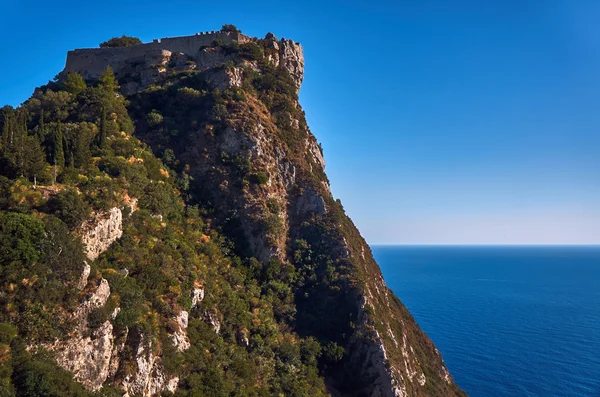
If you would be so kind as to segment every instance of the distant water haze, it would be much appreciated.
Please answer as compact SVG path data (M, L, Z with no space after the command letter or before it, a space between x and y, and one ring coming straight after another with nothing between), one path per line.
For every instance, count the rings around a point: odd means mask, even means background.
M600 245L600 215L578 212L566 213L548 211L543 213L533 210L529 213L515 210L516 214L439 214L435 215L423 214L421 218L416 215L410 215L396 220L393 215L376 220L371 220L372 223L358 221L360 229L375 245L395 245L399 242L403 245Z

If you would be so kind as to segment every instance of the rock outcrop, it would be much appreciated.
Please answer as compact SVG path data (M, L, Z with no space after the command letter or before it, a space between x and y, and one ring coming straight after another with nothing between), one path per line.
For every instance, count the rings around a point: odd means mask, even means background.
M92 218L84 223L79 229L78 233L80 234L82 242L86 247L86 254L89 260L93 261L102 253L107 250L110 245L122 236L122 211L115 207L106 212L98 212L94 213Z
M110 295L110 287L107 280L101 279L94 291L90 292L74 313L72 319L77 326L68 339L56 342L48 348L56 353L57 361L59 365L73 373L76 379L92 390L99 390L108 377L113 349L113 327L110 321L105 321L95 328L90 328L88 324L88 316L95 310L102 308L106 303Z

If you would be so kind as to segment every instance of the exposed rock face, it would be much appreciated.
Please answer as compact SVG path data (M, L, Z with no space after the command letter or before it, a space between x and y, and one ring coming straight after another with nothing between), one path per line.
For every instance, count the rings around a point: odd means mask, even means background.
M207 79L211 87L218 89L222 91L232 88L241 86L242 82L243 70L237 66L232 68L221 68L214 70L210 70L206 73Z
M205 321L212 327L215 332L215 333L219 334L220 333L221 323L219 319L217 314L213 311L209 311L205 313Z
M177 346L178 351L182 352L188 349L190 346L186 331L188 326L188 311L181 311L174 319L174 326L175 330L171 336L174 346Z
M81 241L85 244L87 257L93 261L102 253L107 250L110 245L122 236L122 213L120 209L116 207L107 212L96 212L91 220L85 222L80 228Z
M110 287L106 279L101 279L97 287L78 308L73 315L77 327L66 340L56 342L47 347L56 353L57 363L62 367L72 372L75 378L91 390L99 390L106 381L113 378L121 371L121 355L126 344L135 343L128 332L115 338L113 325L110 320L100 324L96 329L91 329L88 324L88 316L93 310L103 307L107 302L110 295ZM136 373L126 375L120 382L115 384L124 391L126 395L141 395L149 397L159 395L163 390L176 391L178 378L168 378L163 372L160 358L152 350L152 342L146 342L144 335L139 335L134 352L134 359L137 365ZM190 347L185 332L187 325L187 312L181 312L175 320L180 328L172 337L177 340L177 347L182 351ZM111 317L112 321L119 313L118 307Z
M143 335L140 335L137 345L134 349L137 367L137 371L133 374L129 374L124 377L120 386L126 391L125 396L143 395L148 397L159 395L164 390L175 392L179 378L168 378L163 372L160 358L152 350L152 342L147 340Z
M304 67L304 59L302 45L291 40L282 39L278 41L274 35L269 32L263 40L265 45L268 50L267 57L275 66L283 66L288 72L292 78L297 88L298 92L303 81Z
M312 189L307 189L299 198L296 204L297 211L297 215L301 216L305 216L313 213L321 217L326 211L326 207L324 199Z
M88 282L88 278L90 274L91 270L91 269L90 265L86 262L84 265L80 279L77 286L77 289L82 290L85 288Z
M303 50L300 44L296 43L291 40L282 39L280 42L280 50L279 55L281 64L289 73L293 79L299 91L303 79L304 67L304 63Z
M204 299L204 295L205 293L204 288L202 288L198 285L197 287L196 285L192 292L192 308L194 308Z
M106 380L108 376L114 341L112 324L108 321L101 324L98 328L90 330L88 326L88 315L94 310L104 306L110 295L110 288L107 280L101 279L99 284L93 293L89 294L86 300L81 304L73 315L77 328L68 340L57 342L48 348L56 352L57 361L59 365L73 373L76 379L92 390L98 390Z

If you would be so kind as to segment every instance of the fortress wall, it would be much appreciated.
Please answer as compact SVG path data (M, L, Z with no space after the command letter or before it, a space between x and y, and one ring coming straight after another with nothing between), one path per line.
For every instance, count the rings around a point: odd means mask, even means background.
M149 43L135 46L100 49L79 49L68 52L66 64L64 71L66 73L73 71L80 73L84 78L91 79L97 79L103 71L110 65L116 73L127 66L137 62L144 62L146 56L155 52L160 52L159 47L155 46L155 43Z
M197 55L198 50L203 46L211 46L214 41L219 40L223 42L223 44L229 44L238 39L238 35L234 33L220 32L216 32L214 33L208 33L191 36L187 36L171 38L164 38L160 40L160 47L168 50L172 52L181 52L193 57ZM158 43L150 43L154 45Z
M194 58L202 46L211 46L214 41L219 40L225 44L230 44L234 41L246 42L248 37L238 33L226 32L219 31L188 36L169 38L165 38L148 43L133 46L109 48L78 49L68 52L64 74L73 71L80 73L85 79L97 79L109 64L117 74L119 70L136 63L159 63L162 57L171 55L167 52L181 52Z

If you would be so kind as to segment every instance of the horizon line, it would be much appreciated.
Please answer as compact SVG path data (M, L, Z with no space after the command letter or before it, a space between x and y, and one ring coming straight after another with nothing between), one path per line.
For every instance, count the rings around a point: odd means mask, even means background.
M570 244L529 243L463 243L373 243L369 243L370 246L402 246L413 247L417 246L428 247L600 247L600 243L596 243L586 244L582 243Z

